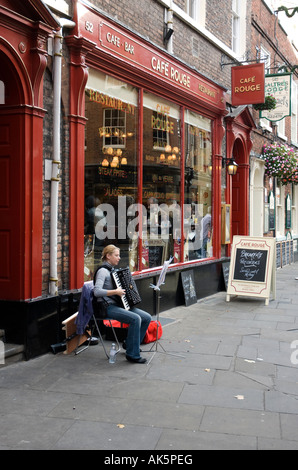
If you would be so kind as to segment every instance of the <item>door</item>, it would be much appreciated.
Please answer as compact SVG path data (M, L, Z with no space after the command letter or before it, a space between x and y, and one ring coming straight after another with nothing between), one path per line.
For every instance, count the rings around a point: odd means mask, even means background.
M9 112L8 107L2 115L0 105L0 299L20 299L21 291L21 254L22 256L20 217L20 164L19 160L20 150L20 142L18 137L20 134L20 116Z
M249 174L249 165L246 160L245 151L243 144L240 139L236 139L233 148L233 160L239 165L236 174L231 177L232 179L232 236L237 235L248 235L248 196Z

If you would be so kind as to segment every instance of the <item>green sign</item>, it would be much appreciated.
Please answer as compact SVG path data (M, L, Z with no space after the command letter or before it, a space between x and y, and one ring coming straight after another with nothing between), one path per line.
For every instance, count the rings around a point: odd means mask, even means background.
M270 121L278 121L282 119L287 116L291 116L291 81L292 73L279 73L277 74L265 75L265 96L272 95L276 99L277 103L276 108L271 110L263 110L259 113L261 118L265 118Z

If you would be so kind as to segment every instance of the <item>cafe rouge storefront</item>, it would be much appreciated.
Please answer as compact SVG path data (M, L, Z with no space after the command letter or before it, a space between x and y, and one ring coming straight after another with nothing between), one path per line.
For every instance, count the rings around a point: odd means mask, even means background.
M219 289L221 275L221 264L226 248L221 237L221 206L225 196L225 182L222 166L223 117L226 113L224 95L225 89L146 41L103 16L93 7L81 1L77 3L74 20L77 28L66 39L71 58L70 73L71 112L70 143L70 194L71 198L70 249L70 288L80 288L83 282L92 279L94 271L98 266L103 246L112 243L121 248L121 267L130 266L148 310L154 313L154 296L149 284L155 284L164 262L172 257L163 291L167 293L161 303L161 310L184 303L181 274L184 270L193 269L198 299Z

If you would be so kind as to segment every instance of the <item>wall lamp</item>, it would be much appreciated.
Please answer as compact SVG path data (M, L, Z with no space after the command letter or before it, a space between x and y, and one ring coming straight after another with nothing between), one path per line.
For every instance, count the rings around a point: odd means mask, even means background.
M223 158L222 161L222 166L224 167L226 166L228 174L230 175L234 175L237 173L238 165L233 159L234 158L226 159Z

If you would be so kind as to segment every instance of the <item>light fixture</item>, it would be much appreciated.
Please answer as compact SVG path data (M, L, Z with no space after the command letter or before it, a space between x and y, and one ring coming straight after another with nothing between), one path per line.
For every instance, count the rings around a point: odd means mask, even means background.
M102 162L102 166L106 167L109 166L109 163L107 159L105 158Z
M121 161L121 165L127 165L127 158L126 157L122 157Z
M229 175L235 175L237 172L238 164L231 158L226 161L227 171Z
M230 176L231 174L231 176L236 174L237 173L238 165L234 160L232 156L232 158L226 158L222 157L222 168L225 168L226 166L227 172Z
M111 167L117 167L119 163L119 159L118 156L114 156L112 161L111 163Z

